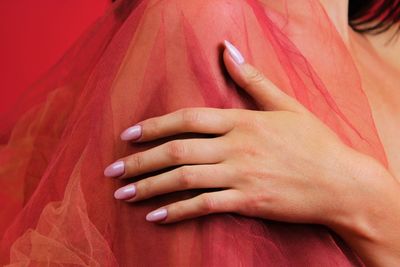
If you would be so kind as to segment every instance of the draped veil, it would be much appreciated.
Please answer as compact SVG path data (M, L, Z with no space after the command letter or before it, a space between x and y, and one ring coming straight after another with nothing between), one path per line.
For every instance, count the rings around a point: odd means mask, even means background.
M386 158L375 128L367 99L363 92L358 72L344 43L322 7L317 0L280 1L234 0L203 1L199 0L120 0L75 44L47 75L26 91L18 106L1 116L0 133L0 211L1 263L17 266L230 266L359 266L363 264L338 236L323 226L290 224L245 217L234 214L215 214L174 224L161 226L146 222L144 218L148 212L163 205L199 194L205 190L194 190L170 194L134 204L121 203L113 199L113 192L125 182L103 178L103 168L120 157L156 146L155 142L142 145L128 144L119 140L119 132L139 121L186 107L246 108L256 110L256 103L230 80L221 62L223 40L227 39L239 47L247 59L283 90L297 99L340 136L346 144L386 164Z

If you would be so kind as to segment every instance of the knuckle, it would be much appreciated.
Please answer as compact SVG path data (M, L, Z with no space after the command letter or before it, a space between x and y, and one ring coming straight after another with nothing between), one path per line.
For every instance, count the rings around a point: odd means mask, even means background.
M250 197L245 201L245 205L242 205L246 208L246 212L250 215L254 216L258 215L260 209L260 205L261 206L259 197L256 197L252 196L254 197Z
M186 189L187 188L191 188L194 175L191 169L191 168L184 166L185 167L181 167L179 171L179 180L178 182L181 187L182 188Z
M252 70L248 72L247 77L248 84L255 85L257 85L263 83L265 81L265 77L264 76L261 72L256 69L252 69Z
M245 146L247 147L242 148L242 152L246 155L252 157L256 157L260 155L259 150L255 147L249 146Z
M137 195L136 199L140 199L145 198L151 196L151 188L153 188L153 183L150 181L144 180L136 184L137 188Z
M264 156L265 153L266 152L261 149L260 148L260 144L259 142L253 143L255 142L249 143L251 142L243 144L238 144L238 145L231 149L231 152L235 154L235 156L244 160L249 159L255 158L259 156Z
M173 141L169 143L167 147L169 157L171 158L174 163L181 163L184 158L186 154L186 146L181 142L177 141Z
M241 179L243 183L246 183L254 177L254 171L252 169L248 168L238 168L238 172L237 170L239 176L243 178Z
M247 199L247 206L248 206L254 209L257 209L260 204L263 200L263 196L261 194L257 193L254 194Z
M182 202L176 202L169 207L168 216L169 217L171 221L175 221L183 219L186 215L187 217L185 206Z
M159 122L159 121L155 119L148 120L144 128L146 129L147 134L151 136L155 136L158 135L160 129Z
M143 158L141 154L136 154L134 155L133 155L130 161L131 168L136 172L142 170L143 166Z
M265 130L265 123L263 119L259 116L254 116L254 115L248 119L242 121L242 125L253 133L255 131L259 132Z
M204 194L201 199L201 207L200 207L203 214L208 214L214 212L216 207L216 204L213 198L206 194Z
M247 167L243 167L238 169L238 174L242 177L241 182L245 184L252 184L257 183L260 181L265 183L265 177L270 177L270 173L264 168L256 168L252 167L255 165L248 165Z
M199 112L192 109L185 109L181 110L181 117L183 125L187 127L191 127L194 126L199 123L200 119L200 114Z

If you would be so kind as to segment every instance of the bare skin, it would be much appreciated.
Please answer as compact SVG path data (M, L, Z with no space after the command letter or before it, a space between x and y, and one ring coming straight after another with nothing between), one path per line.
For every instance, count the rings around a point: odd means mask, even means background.
M351 32L352 43L350 49L357 65L362 81L364 91L368 98L374 120L388 160L388 170L392 177L400 181L400 138L399 140L400 126L400 43L398 39L394 39L389 42L393 36L395 28L389 31L379 35L372 35L364 36ZM362 258L371 266L395 266L399 265L398 256L400 253L399 247L398 227L400 220L400 214L396 203L392 205L383 202L379 205L375 207L381 210L378 212L371 210L371 224L380 236L373 241L369 242L360 242L358 238L346 240L355 247L361 250L360 255L366 255Z
M171 166L188 165L134 183L116 191L115 198L130 202L140 201L166 193L195 188L225 188L226 190L202 194L194 198L169 204L148 215L149 222L171 223L212 213L233 212L243 215L297 223L317 223L326 225L339 234L359 255L370 266L400 266L400 200L400 159L395 152L400 150L400 141L398 141L400 109L399 73L398 62L392 58L399 53L397 42L393 47L382 46L378 38L362 36L353 32L346 21L348 1L321 1L352 54L360 72L364 89L370 102L373 115L389 161L389 170L375 160L344 145L337 136L294 99L285 94L252 66L244 61L227 45L224 54L224 62L232 78L258 102L261 111L207 109L187 109L139 122L136 126L136 138L122 138L126 141L144 142L180 133L188 132L218 134L217 138L203 139L175 140L151 149L121 159L106 170L106 176L127 178ZM112 171L116 165L120 170L122 165L123 173L116 173ZM249 140L244 147L242 140ZM319 160L315 161L316 154Z
M389 162L389 169L396 177L400 177L400 139L398 138L400 131L400 60L400 41L394 38L392 42L388 43L394 33L394 27L391 31L378 35L362 36L354 33L353 55L356 59L361 76L364 90L369 100L374 119Z
M368 98L379 135L388 158L390 170L395 176L400 177L400 139L398 138L400 131L400 121L399 117L400 111L400 38L392 38L396 31L397 27L393 27L389 31L376 35L362 35L355 32L348 26L348 0L335 1L329 0L320 0L322 4L338 30L348 47L350 52L353 56L361 76L363 88Z
M347 15L348 1L339 1L323 0L321 1L348 47L358 68L361 77L363 89L369 101L373 117L388 160L388 171L393 178L400 182L400 141L399 137L400 127L400 38L393 37L397 27L393 27L389 31L376 35L362 35L355 32L348 26ZM341 234L357 250L367 264L374 266L394 266L399 264L400 242L397 232L400 218L397 204L390 205L383 202L370 211L370 230L374 227L380 237L372 241L364 242L359 238L347 233Z

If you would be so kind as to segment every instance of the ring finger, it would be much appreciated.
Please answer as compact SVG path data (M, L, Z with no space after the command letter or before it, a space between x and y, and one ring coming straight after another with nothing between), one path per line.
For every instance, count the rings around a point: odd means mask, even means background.
M136 182L123 187L117 190L114 195L116 199L122 200L126 200L130 202L134 202L150 198L156 196L169 193L191 189L210 188L228 188L232 185L234 177L235 177L234 170L225 164L214 164L212 165L199 165L185 166Z

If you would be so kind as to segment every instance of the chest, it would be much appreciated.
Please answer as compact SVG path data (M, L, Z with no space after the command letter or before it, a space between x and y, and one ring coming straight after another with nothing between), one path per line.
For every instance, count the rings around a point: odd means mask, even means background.
M368 64L368 67L364 67L361 72L362 81L364 90L369 100L372 113L377 129L380 138L384 147L388 161L390 172L400 179L400 74L388 69L376 68L372 69L373 64Z

